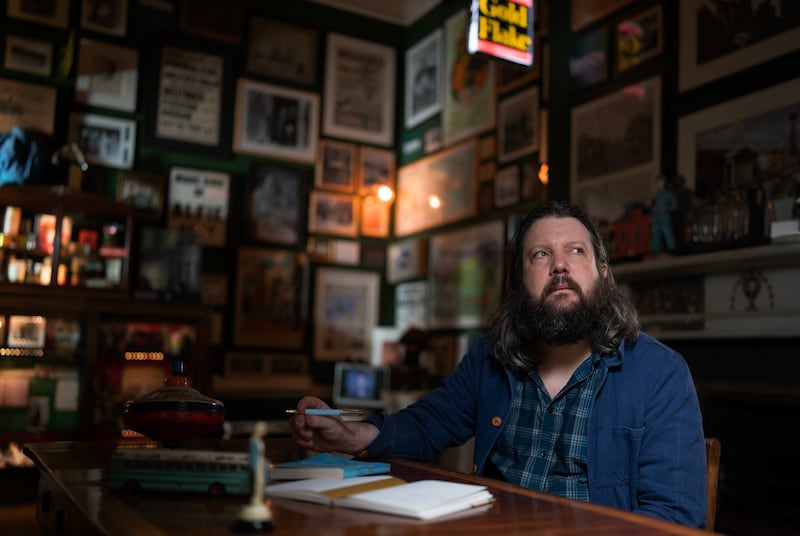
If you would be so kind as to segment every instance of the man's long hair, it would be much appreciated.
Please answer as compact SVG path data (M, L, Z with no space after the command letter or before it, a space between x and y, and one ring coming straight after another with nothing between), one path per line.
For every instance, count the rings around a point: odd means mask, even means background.
M640 326L637 313L628 299L621 293L614 280L610 269L607 251L601 236L587 215L579 207L563 202L550 202L532 210L521 223L510 244L507 257L506 295L503 302L488 322L488 332L494 342L494 355L500 361L526 370L537 364L537 357L534 353L533 343L539 341L530 341L524 320L519 313L521 300L528 301L529 295L523 281L524 239L534 223L545 217L573 218L582 223L589 233L598 271L608 266L606 280L598 282L595 291L602 299L598 305L599 311L587 335L594 350L604 354L614 354L623 340L634 340L638 337Z

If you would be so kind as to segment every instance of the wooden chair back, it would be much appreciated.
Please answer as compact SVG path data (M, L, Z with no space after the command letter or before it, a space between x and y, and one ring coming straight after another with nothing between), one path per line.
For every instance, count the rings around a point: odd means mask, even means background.
M706 479L708 503L706 525L706 530L710 532L714 531L717 509L720 459L721 455L721 444L719 438L705 438L706 456Z

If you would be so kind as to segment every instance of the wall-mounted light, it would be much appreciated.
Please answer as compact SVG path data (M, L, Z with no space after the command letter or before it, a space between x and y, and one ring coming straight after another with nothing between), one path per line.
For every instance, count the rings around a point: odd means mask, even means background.
M549 166L546 162L542 162L539 169L538 174L538 178L541 184L546 185L549 183Z
M394 191L390 186L381 183L377 183L372 185L364 196L364 200L368 202L381 201L379 202L390 203L394 198Z
M432 194L434 195L429 196L428 201L429 206L434 209L438 209L440 208L442 204L441 200L438 195Z

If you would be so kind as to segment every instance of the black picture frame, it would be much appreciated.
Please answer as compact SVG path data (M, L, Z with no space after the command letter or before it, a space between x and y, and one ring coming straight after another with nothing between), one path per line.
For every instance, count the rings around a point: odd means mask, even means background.
M243 197L243 212L245 216L243 224L243 235L248 242L256 244L279 244L285 246L297 246L304 243L307 230L307 194L308 186L311 181L311 167L280 162L252 161L246 179L246 191Z

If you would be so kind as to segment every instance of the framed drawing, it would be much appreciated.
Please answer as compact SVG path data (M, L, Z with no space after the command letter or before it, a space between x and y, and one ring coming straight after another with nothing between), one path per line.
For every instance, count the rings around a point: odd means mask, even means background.
M315 183L317 187L351 193L355 191L357 148L355 144L330 140L320 140L320 155L316 170Z
M70 117L68 141L77 143L89 163L107 167L127 170L133 167L135 156L136 130L136 121L131 119L124 119L96 114L84 114L72 113Z
M4 67L8 69L46 77L50 76L52 68L53 47L52 43L34 39L30 39L14 35L6 35L6 41Z
M371 354L371 337L373 328L377 325L379 305L379 277L378 273L327 267L319 267L316 271L315 291L313 359L320 361L369 361Z
M430 239L428 277L430 306L430 328L476 328L482 326L499 304L502 290L505 240L503 220L496 220L434 235Z
M280 21L254 16L250 18L249 41L247 51L247 70L253 74L281 80L290 83L314 87L317 81L318 31Z
M657 76L623 88L573 108L571 112L571 188L572 200L583 207L593 217L613 222L624 214L625 207L634 202L649 203L653 190L653 181L661 172L660 150L661 144L661 78Z
M238 254L237 265L236 298L233 343L238 346L268 347L294 349L304 348L308 318L308 290L309 264L306 254L302 252L259 248L241 248Z
M388 46L331 32L327 36L324 98L323 133L328 136L337 137L379 145L392 146L394 138L395 68L395 50Z
M183 167L172 167L169 174L169 211L167 221L168 227L178 229L191 229L197 235L204 246L225 246L226 240L230 183L230 174L222 172Z
M182 0L180 8L179 21L179 27L181 31L210 39L227 43L237 43L241 40L242 26L244 18L244 5L242 0L227 0L223 2L216 0Z
M508 167L501 169L496 174L494 182L494 207L503 207L515 204L520 201L520 179L519 168L516 164Z
M495 127L495 89L496 85L495 62L487 56L469 54L466 47L467 11L461 10L445 21L445 55L443 119L444 145L450 145L458 141Z
M357 171L358 192L362 195L366 195L372 193L375 187L382 185L388 186L395 192L396 159L394 151L366 146L362 146L359 151L359 155Z
M66 0L45 2L25 0L8 0L7 5L7 16L31 22L55 27L63 29L67 29L69 20L70 0Z
M53 136L54 128L57 91L55 87L33 84L6 79L0 79L0 102L4 103L0 110L0 132L9 132L15 126L49 136Z
M614 12L633 1L634 0L571 0L571 28L573 32L590 25L597 21Z
M662 7L658 5L617 23L614 30L614 40L616 52L616 59L614 67L616 73L620 73L647 61L661 53L663 46L663 34Z
M128 0L82 0L81 15L81 28L88 30L104 33L120 37L125 36L127 27L128 7Z
M250 167L246 186L244 235L248 240L287 245L299 245L305 233L306 188L310 180L308 168L276 162L252 161Z
M477 161L477 142L472 140L461 144L399 168L398 173L398 184L394 223L395 236L401 237L476 215Z
M134 205L137 211L137 217L149 220L160 220L163 214L164 194L164 176L159 173L136 171L120 171L117 175L117 184L116 199Z
M89 105L130 112L135 112L138 83L138 70L139 52L135 49L89 39L80 39L78 62L75 86L75 100Z
M272 157L307 162L315 162L317 154L318 123L319 111L319 96L313 93L240 78L237 83L236 107L233 142L234 151L261 156Z
M393 284L412 279L422 278L426 276L427 266L427 250L428 242L426 238L411 238L390 243L387 247L387 282Z
M505 163L525 155L535 152L539 149L539 87L533 86L504 99L498 103L498 133L497 137L498 159L499 163Z
M712 7L702 0L680 0L679 11L681 35L686 36L681 40L679 54L679 91L685 91L766 61L795 50L800 39L800 10L784 7L779 17L775 15L773 2L761 2L755 14L749 9L742 9L732 3Z
M311 191L309 203L309 232L350 237L355 237L358 233L359 199L355 195L318 191Z
M410 47L405 54L405 93L404 111L406 128L412 128L427 119L440 112L442 107L443 86L442 88L443 71L442 30L437 28L420 41Z

